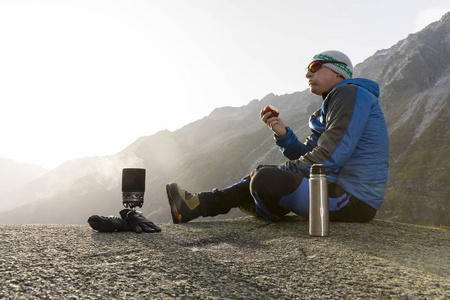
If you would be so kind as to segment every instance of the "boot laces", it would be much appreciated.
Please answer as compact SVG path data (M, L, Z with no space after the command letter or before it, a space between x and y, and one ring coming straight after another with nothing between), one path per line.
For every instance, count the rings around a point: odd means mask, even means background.
M187 191L183 191L185 192L185 198L186 200L190 200L194 195L191 193Z

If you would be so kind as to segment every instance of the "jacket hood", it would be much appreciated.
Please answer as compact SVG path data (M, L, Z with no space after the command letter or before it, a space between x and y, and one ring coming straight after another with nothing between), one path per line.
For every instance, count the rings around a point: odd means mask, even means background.
M352 79L347 79L343 80L337 84L334 88L335 88L341 85L348 84L354 84L363 87L378 98L379 96L379 85L374 81L368 79L362 78L356 78Z

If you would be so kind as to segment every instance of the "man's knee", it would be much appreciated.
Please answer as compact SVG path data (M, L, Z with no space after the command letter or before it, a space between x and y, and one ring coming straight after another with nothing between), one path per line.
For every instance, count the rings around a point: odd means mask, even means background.
M280 192L279 190L280 188L279 184L277 184L276 175L280 170L276 168L267 167L265 168L261 168L257 170L251 180L250 185L250 192L253 197L255 201L263 204L265 210L274 216L281 217L288 213L289 211L277 205L281 197L279 196Z
M274 172L274 168L268 168L262 167L264 168L257 169L250 181L250 191L253 196L263 193L273 184L273 180L272 180Z

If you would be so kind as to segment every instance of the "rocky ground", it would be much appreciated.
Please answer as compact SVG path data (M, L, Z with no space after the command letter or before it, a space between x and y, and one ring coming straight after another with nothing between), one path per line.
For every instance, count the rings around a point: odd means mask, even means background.
M281 222L273 223L250 217L230 220L199 221L181 225L161 224L162 232L137 234L133 232L97 233L88 226L46 225L0 225L0 298L11 299L274 299L450 299L450 231L377 220L366 224L330 223L330 237L312 237L308 235L308 221L297 217L290 217Z

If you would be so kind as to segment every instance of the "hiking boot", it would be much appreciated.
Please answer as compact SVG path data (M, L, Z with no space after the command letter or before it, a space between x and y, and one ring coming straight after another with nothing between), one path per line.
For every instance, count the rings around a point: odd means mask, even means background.
M92 215L94 216L89 217L88 221L87 221L92 228L100 232L105 232L126 231L132 231L132 229L129 223L125 220L121 218L115 217L105 217L96 215Z
M180 223L185 223L198 217L201 216L200 201L198 194L192 194L182 189L179 185L175 183L171 183L166 185L166 190L171 211L173 223L177 224Z

